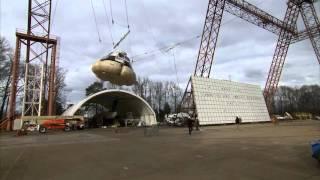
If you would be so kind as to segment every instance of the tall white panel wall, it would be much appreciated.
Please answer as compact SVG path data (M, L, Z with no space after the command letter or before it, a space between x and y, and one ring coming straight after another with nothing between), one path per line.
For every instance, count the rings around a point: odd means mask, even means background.
M240 83L229 81L198 77L192 77L192 84L194 92L193 92L200 125L219 124L231 123L235 123L236 116L241 117L242 122L253 122L270 121L270 119L262 92L259 86L255 85Z

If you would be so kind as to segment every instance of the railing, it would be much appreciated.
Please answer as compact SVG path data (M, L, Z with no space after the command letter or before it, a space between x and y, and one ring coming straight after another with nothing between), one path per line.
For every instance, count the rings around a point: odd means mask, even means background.
M32 35L40 37L46 37L47 35L46 33L36 32L32 32ZM21 29L17 28L16 31L16 32L20 33L27 34L27 30L23 29ZM59 39L59 37L55 35L51 34L49 35L49 39L53 39L55 40Z
M5 129L7 128L7 124L9 121L9 119L7 118L3 118L5 119L1 120L0 125L0 130Z

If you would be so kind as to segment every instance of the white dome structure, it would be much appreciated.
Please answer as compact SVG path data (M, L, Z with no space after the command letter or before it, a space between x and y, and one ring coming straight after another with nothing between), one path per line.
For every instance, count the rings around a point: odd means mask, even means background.
M99 104L103 106L108 109L112 109L115 101L116 101L117 106L115 110L120 117L125 117L128 112L136 119L143 121L147 126L149 126L157 124L156 117L155 113L151 107L145 100L131 92L127 91L114 89L115 90L105 90L91 95L82 100L76 104L67 109L61 116L72 116L77 115L79 109L83 106L90 103L94 103Z

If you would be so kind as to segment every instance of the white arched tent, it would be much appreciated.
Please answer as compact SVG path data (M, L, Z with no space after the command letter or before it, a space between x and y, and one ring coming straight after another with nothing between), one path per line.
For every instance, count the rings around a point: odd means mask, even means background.
M156 117L155 113L149 104L145 100L131 92L122 90L104 90L89 96L67 109L61 116L72 116L77 115L78 110L83 106L90 103L96 103L101 105L108 109L111 109L112 105L116 99L117 103L117 108L116 110L119 115L124 116L127 112L131 112L134 117L144 121L146 125L156 125Z

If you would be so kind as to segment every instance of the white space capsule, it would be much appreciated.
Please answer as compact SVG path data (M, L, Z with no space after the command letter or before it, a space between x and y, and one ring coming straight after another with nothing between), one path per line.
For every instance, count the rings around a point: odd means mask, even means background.
M102 58L96 62L91 67L93 72L96 76L97 77L102 80L111 82L111 83L119 85L131 85L135 83L136 81L136 77L135 72L134 72L129 59L127 56L126 52L122 51L114 51Z

